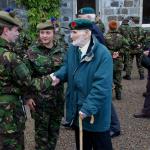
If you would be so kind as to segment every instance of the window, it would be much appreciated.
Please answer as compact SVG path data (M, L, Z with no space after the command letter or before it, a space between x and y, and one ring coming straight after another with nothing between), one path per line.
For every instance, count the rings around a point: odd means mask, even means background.
M142 23L145 24L150 24L150 1L148 0L143 0L143 18Z

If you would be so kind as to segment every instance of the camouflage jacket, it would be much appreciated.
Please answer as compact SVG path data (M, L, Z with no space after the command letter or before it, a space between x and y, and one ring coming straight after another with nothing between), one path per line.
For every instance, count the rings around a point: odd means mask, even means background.
M131 50L131 54L142 53L144 48L146 37L146 35L142 27L137 26L135 27L131 27L130 37L131 41L130 39Z
M37 91L42 91L49 90L51 87L51 79L49 75L39 78L31 78L31 74L28 68L19 55L17 55L8 42L1 38L0 39L0 134L8 134L21 131L24 129L24 125L25 121L24 115L22 107L22 103L19 99L19 96L20 97L27 93L27 91L32 91L33 93Z
M112 54L114 52L119 52L120 56L122 56L124 54L125 50L128 50L129 44L127 40L118 32L120 31L115 30L113 31L109 31L105 36L106 45Z
M102 33L106 32L105 31L105 26L101 19L100 20L99 16L96 16L96 21L95 23L99 28Z
M29 35L27 31L22 31L19 37L15 43L13 43L13 48L16 54L20 56L22 58L23 58L25 54L29 47L32 43L31 37Z
M59 46L63 47L63 48L64 54L68 48L68 44L65 40L65 35L64 34L59 32L60 33L55 33L55 44L56 42Z
M119 57L115 59L113 59L114 69L117 70L122 70L122 68L123 56L126 51L128 51L129 45L127 40L116 30L112 31L109 31L105 36L105 40L107 48L109 49L112 55L113 55L114 52L118 52L119 53Z
M25 92L22 90L26 87L29 88L29 87L35 90L44 90L51 87L51 80L50 76L46 76L42 78L31 78L31 74L28 68L25 63L23 63L22 59L15 53L11 47L6 41L1 38L0 39L0 80L0 95L8 94L9 95L21 95Z
M118 30L122 36L124 36L129 42L130 40L131 27L130 26L125 24L124 26L124 24L120 26Z
M41 44L37 43L28 49L25 59L28 64L34 78L37 77L41 77L47 75L48 75L54 72L61 66L63 62L64 52L64 48L60 45L59 45L55 42L53 47L50 49L45 47ZM37 95L34 94L34 96L42 95L42 98L46 97L50 98L56 93L56 89L54 88L53 87L50 91L40 92L39 91ZM59 88L59 85L58 87L55 88ZM55 97L57 96L56 94Z

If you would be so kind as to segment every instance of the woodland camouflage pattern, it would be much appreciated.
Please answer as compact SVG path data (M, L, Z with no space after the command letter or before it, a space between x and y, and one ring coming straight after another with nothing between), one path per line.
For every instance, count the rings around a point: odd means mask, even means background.
M123 59L124 51L127 50L128 50L128 43L126 39L116 30L112 30L112 31L110 30L105 36L105 40L107 48L109 49L112 55L113 55L114 52L118 52L119 53L119 57L115 59L113 59L113 81L115 85L116 98L121 96L121 92L122 86L121 84L122 76L121 74L123 66Z
M131 73L132 67L134 56L136 56L136 60L139 73L141 79L141 77L144 77L144 69L141 64L141 57L143 53L144 45L145 45L146 35L142 27L136 26L131 28L130 37L131 41L130 39L130 48L131 46L129 61L130 62L129 65L129 69L127 73L130 77Z
M129 49L127 51L125 48L124 53L123 61L124 63L124 71L129 72L129 68L130 64L129 65L130 57L130 53L131 49L130 45L131 41L130 43L131 39L130 35L131 31L131 27L127 24L129 23L124 22L126 23L122 23L122 24L119 28L118 30L123 37L128 41L129 45Z
M22 60L14 51L11 47L4 39L0 38L0 148L3 150L20 150L24 149L23 134L25 120L24 113L22 107L22 102L20 101L20 97L28 90L32 90L33 92L38 91L42 91L49 90L51 87L51 79L49 75L41 78L36 78L32 79L31 76L30 72L26 65L22 61Z
M36 104L36 113L32 112L32 115L35 120L35 132L36 148L39 150L54 150L59 132L59 128L61 119L63 114L64 105L63 96L63 85L59 85L59 86L52 88L50 91L46 92L40 92L34 93L33 97ZM27 57L25 58L29 61L31 72L32 70L32 75L35 77L41 77L41 76L50 74L57 70L62 64L63 62L64 48L59 42L59 44L55 42L53 47L50 49L45 47L41 44L36 43L36 44L31 47L27 52Z

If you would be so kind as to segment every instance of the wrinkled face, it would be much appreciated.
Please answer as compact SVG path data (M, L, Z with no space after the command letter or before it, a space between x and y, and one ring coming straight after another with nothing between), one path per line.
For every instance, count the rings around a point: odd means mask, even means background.
M75 47L76 46L83 47L90 38L91 36L91 32L88 30L71 30L70 39L71 37L72 43Z
M49 44L49 43L53 42L54 38L54 31L52 30L40 30L39 36L40 40L43 44Z
M18 38L20 33L19 32L19 27L13 26L15 27L13 27L10 29L7 27L4 28L4 32L6 36L7 39L6 40L10 42L15 42Z
M72 30L70 34L71 40L74 41L75 41L84 34L84 33L79 30Z

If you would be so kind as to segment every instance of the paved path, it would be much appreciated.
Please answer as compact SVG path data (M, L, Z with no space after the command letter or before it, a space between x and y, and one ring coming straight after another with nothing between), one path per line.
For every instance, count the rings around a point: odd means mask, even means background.
M144 80L139 80L139 77L135 68L133 71L132 80L130 81L123 80L123 98L121 101L115 100L114 93L113 96L113 102L116 107L121 123L121 136L117 137L112 140L113 144L114 150L150 150L150 119L137 119L133 117L133 114L140 111L143 105L144 99L144 97L142 97L142 94L145 90L146 83L146 79ZM75 150L75 147L74 134L72 130L67 130L62 127L61 126L59 139L57 145L56 150ZM28 128L27 129L29 130L26 130L27 134L26 133L27 139L27 150L33 150L34 141L32 137L33 137L32 130L30 129L33 123L30 119L27 123ZM145 77L147 74L145 70L145 72Z

